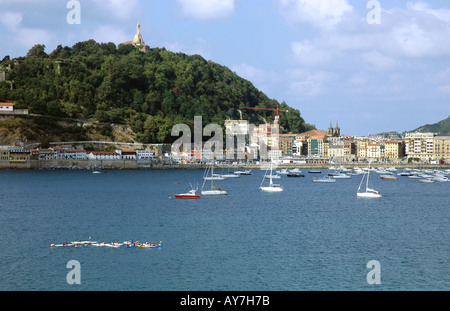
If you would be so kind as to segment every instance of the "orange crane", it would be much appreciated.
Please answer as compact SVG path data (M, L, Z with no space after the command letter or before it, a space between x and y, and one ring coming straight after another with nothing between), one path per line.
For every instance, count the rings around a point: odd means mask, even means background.
M248 109L259 110L263 110L276 111L277 113L275 120L275 123L278 123L279 119L279 112L288 112L288 110L280 110L278 105L276 109L268 108L250 107L241 107L238 109Z

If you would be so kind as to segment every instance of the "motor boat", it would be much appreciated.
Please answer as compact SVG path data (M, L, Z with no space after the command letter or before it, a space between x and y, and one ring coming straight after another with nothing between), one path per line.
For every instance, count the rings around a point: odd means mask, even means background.
M179 194L175 195L175 198L178 199L199 199L201 196L196 193L197 191L196 189L192 189L187 193Z

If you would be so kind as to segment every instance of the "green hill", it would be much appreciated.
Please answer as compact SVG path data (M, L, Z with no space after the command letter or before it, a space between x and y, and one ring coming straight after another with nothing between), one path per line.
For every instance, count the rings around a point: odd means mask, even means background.
M205 59L198 55L191 56L181 53L175 53L159 48L150 49L147 53L141 53L133 45L117 45L113 43L98 43L93 40L80 42L71 47L58 46L55 50L47 54L43 45L35 45L25 56L14 59L5 56L0 63L0 70L6 71L6 81L0 82L0 101L13 101L17 108L28 108L30 113L59 118L86 119L97 121L101 124L122 124L130 127L134 140L144 143L173 142L175 138L171 137L171 129L176 124L182 123L193 126L194 116L202 116L204 125L214 123L222 125L227 118L236 119L240 117L238 108L242 106L253 107L289 109L289 112L282 114L280 123L284 131L298 133L315 128L303 120L299 111L268 97L256 88L250 81L243 79L226 67ZM275 113L271 111L257 110L243 110L243 118L255 124L273 120ZM75 134L75 136L89 135L89 131Z
M413 131L411 132L425 132L442 133L440 134L446 133L450 133L450 115L449 117L441 121L434 124L428 124L420 127Z

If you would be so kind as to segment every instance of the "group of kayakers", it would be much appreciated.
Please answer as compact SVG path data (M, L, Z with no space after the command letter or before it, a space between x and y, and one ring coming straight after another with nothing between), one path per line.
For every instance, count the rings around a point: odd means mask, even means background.
M88 241L74 241L69 243L64 241L62 244L56 244L52 243L50 247L80 247L97 246L101 246L112 247L117 248L123 245L126 247L130 247L151 248L157 248L162 247L162 242L156 243L148 243L150 242L141 243L137 242L139 241L129 240L122 242L114 242L108 243L104 241L103 242L99 241L92 241L90 237Z

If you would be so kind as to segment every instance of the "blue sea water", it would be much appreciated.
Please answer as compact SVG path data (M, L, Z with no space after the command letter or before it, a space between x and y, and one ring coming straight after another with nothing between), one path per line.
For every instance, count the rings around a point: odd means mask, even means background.
M202 185L203 170L136 171L111 171L97 175L87 171L0 171L0 290L33 291L149 290L154 291L219 291L390 290L450 290L450 183L423 184L402 176L398 181L380 180L377 174L371 174L371 184L384 195L378 199L358 199L355 193L362 177L357 176L331 184L312 183L312 177L318 177L304 170L305 178L283 178L278 181L286 188L283 193L268 194L258 191L264 171L253 170L253 175L218 182L230 194L222 197L203 197L198 200L176 200L174 194L190 191L190 183ZM163 247L158 249L87 247L50 248L50 244L89 239L109 242L132 239L142 242L162 242ZM68 285L66 277L71 270L66 266L71 259L80 262L81 284ZM368 285L367 276L371 271L366 263L376 259L380 264L380 284Z

